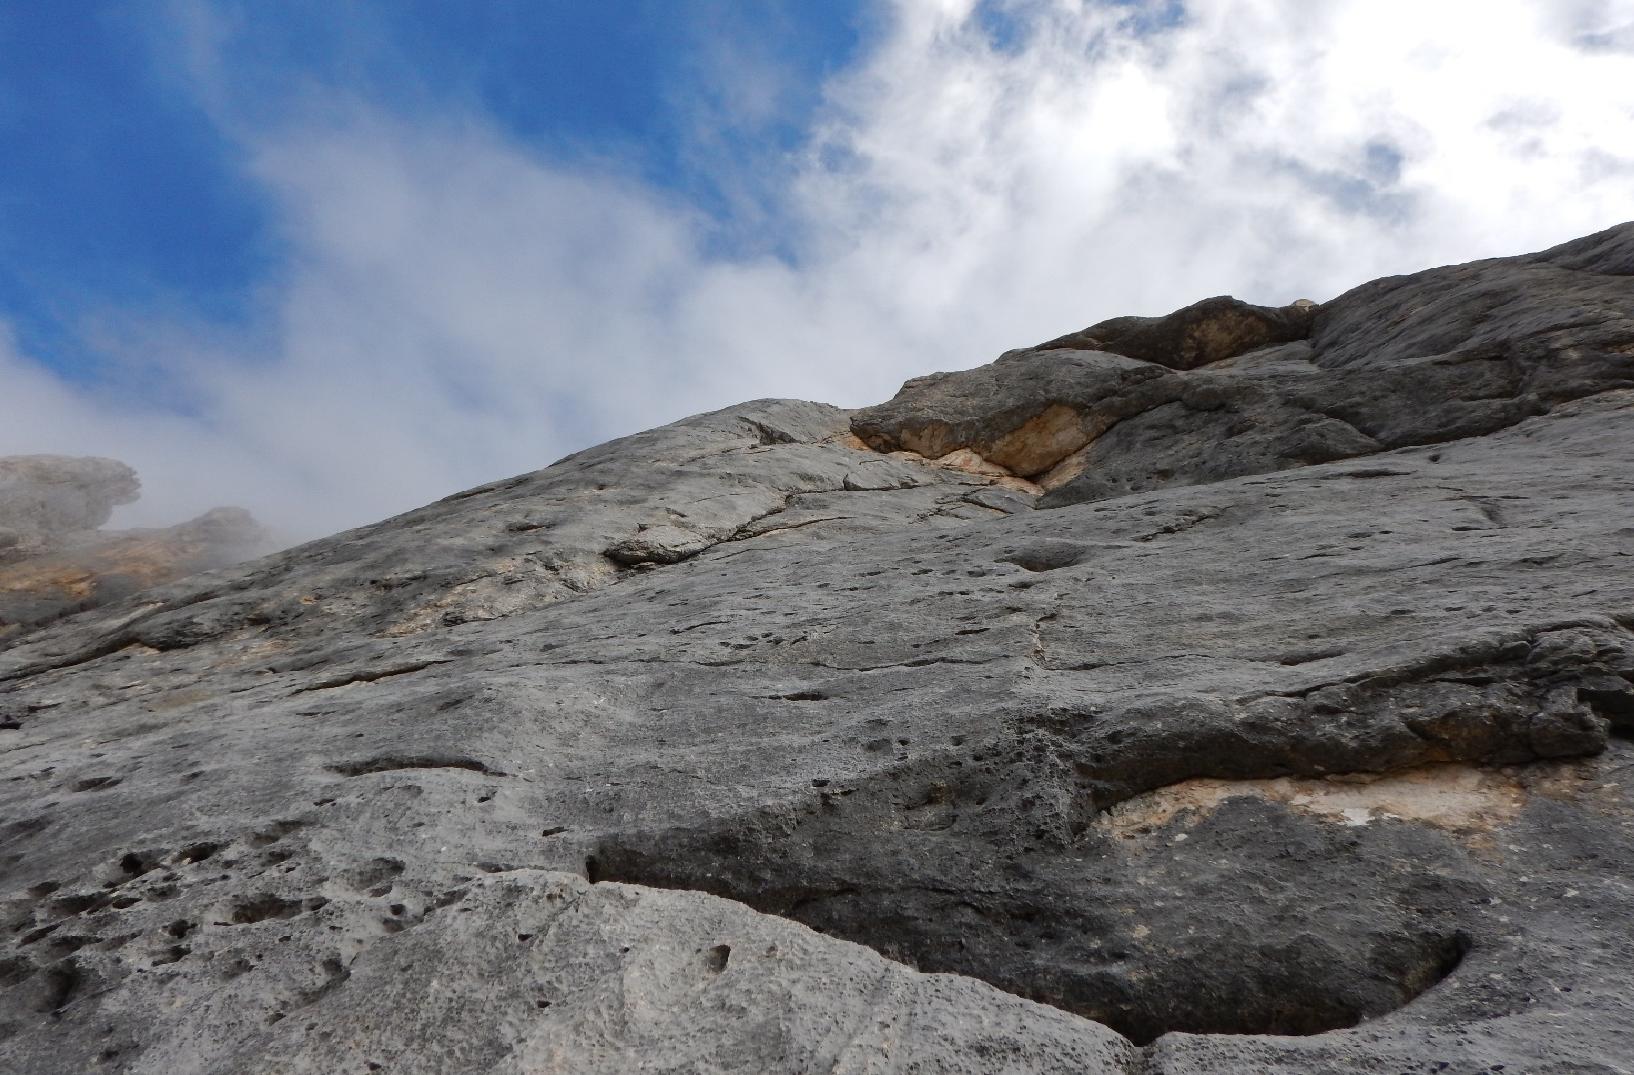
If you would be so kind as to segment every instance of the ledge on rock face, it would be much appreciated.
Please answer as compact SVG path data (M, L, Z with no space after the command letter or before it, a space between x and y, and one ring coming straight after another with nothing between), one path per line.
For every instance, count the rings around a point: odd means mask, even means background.
M1195 485L1490 433L1579 398L1634 386L1634 279L1627 275L1634 225L1626 225L1540 254L1472 263L1370 282L1320 306L1256 307L1221 296L1161 318L1119 318L972 370L913 379L890 401L852 415L855 435L878 451L912 450L931 458L969 450L1046 490L1041 507L1055 507L1175 486Z
M1126 417L1178 393L1177 375L1159 366L1107 353L1026 351L1009 353L994 363L977 369L910 381L890 402L857 411L851 418L851 431L878 452L911 451L935 461L965 449L1017 476L1051 488L1050 470Z
M1113 353L1179 370L1189 370L1222 361L1263 347L1302 340L1308 337L1317 307L1305 300L1280 308L1252 305L1228 296L1216 296L1161 317L1126 316L1114 318L1036 346L1033 350L1087 350Z

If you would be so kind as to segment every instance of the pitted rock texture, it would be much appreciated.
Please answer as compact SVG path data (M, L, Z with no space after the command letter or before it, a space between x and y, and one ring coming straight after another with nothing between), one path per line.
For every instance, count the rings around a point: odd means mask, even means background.
M1627 1073L1634 1050L1634 524L1634 391L1628 388L1634 226L1548 252L1371 284L1317 310L1311 337L1187 372L1104 351L1036 351L904 390L893 423L920 413L960 433L946 453L883 437L884 417L789 401L757 401L612 443L399 517L222 572L169 584L35 631L0 654L0 1069L35 1072L552 1071L1295 1073ZM1423 436L1322 461L1263 454L1256 469L1155 479L1135 492L1043 496L1001 444L1019 428L1071 429L1051 407L1085 416L1173 376L1193 391L1235 368L1259 387L1221 405L1278 429L1289 398L1355 369ZM1467 346L1508 357L1441 360Z

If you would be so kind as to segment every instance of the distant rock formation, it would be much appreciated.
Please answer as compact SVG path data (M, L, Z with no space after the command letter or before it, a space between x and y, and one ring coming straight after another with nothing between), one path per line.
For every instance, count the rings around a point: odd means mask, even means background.
M1270 310L1219 298L1160 319L1119 319L972 370L914 379L891 402L856 412L796 400L758 400L625 438L388 520L231 569L163 584L16 638L0 661L0 1069L21 1072L963 1072L1617 1075L1634 1050L1634 223L1543 252L1379 280L1317 306Z
M168 528L109 532L100 530L117 506L138 500L140 484L134 469L109 458L28 455L0 457L0 642L68 615L129 596L140 590L202 571L235 563L269 550L269 537L249 513L237 508L217 508L185 524Z
M73 457L53 455L0 456L0 558L13 559L50 550L107 522L115 506L138 500L140 484L135 471L116 460L94 457Z

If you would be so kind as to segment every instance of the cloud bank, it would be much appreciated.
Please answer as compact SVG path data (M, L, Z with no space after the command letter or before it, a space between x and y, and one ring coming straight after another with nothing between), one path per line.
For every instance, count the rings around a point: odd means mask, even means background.
M253 325L227 329L174 310L107 310L91 327L110 367L101 381L63 383L0 332L0 451L113 455L138 468L148 493L123 522L170 522L222 503L242 504L302 538L370 521L486 480L536 468L583 446L706 409L771 394L859 405L886 399L906 377L981 364L1001 352L1122 313L1158 313L1219 292L1268 303L1326 298L1377 275L1542 247L1634 217L1634 0L1248 0L1186 5L1039 0L898 0L866 55L828 82L804 143L790 153L718 161L720 184L756 210L724 222L612 164L553 161L466 104L406 115L343 86L320 87L272 122L223 114L279 224L288 259L258 293ZM743 124L763 123L765 71L745 71ZM716 123L729 92L707 102ZM220 97L199 73L200 100Z

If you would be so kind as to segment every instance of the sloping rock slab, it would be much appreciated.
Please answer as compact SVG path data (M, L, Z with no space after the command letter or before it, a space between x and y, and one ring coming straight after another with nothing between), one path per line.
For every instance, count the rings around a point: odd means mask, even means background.
M981 474L880 455L848 438L846 412L783 400L748 404L616 442L378 525L90 611L24 638L0 657L0 1069L39 1072L391 1071L1094 1071L1134 1073L1622 1072L1634 1050L1634 746L1634 391L1609 387L1481 435L1033 511ZM1091 352L1062 352L1112 376L1151 365ZM1452 364L1440 384L1460 386L1482 366ZM1613 241L1563 254L1597 264ZM533 578L537 596L498 601ZM570 565L600 565L571 588ZM1266 371L1284 359L1230 359Z

